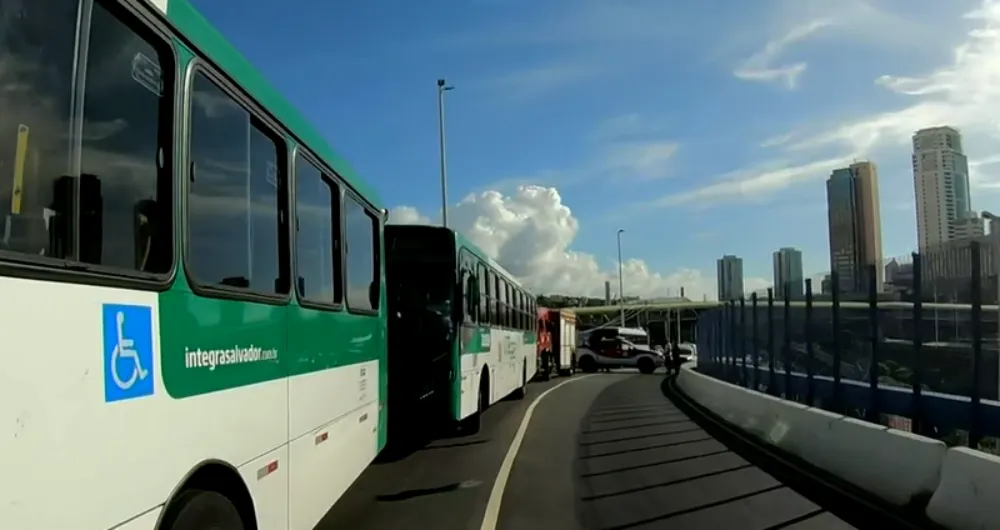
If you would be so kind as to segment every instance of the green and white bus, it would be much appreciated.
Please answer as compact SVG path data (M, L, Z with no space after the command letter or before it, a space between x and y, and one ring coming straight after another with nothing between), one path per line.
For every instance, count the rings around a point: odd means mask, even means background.
M447 228L417 225L389 225L385 227L386 249L386 270L389 317L389 434L394 440L397 429L407 434L416 430L412 420L435 425L456 424L467 430L478 431L480 412L505 397L523 398L525 384L533 378L537 369L535 299L515 278L460 234Z
M9 363L0 373L0 452L8 456L6 478L0 482L0 529L241 530L310 530L384 446L386 433L386 329L382 231L385 215L375 194L335 155L321 137L186 0L15 0L0 2L0 349Z

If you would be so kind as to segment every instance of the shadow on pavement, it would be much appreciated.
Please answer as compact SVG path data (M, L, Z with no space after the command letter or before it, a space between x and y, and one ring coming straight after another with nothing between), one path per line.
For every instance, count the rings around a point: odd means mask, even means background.
M770 530L807 524L812 528L852 528L742 457L703 429L682 410L665 398L660 387L661 379L646 376L633 378L609 386L596 399L581 425L577 451L578 510L583 528L612 530L668 528L672 530L703 530L711 528Z

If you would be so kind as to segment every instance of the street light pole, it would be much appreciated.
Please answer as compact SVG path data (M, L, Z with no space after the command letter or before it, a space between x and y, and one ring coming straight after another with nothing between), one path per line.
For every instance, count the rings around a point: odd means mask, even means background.
M623 268L621 242L621 235L626 231L623 229L619 229L617 233L617 240L619 268L619 286L620 310L621 326L625 328L625 317L623 277Z
M438 92L438 112L440 164L441 206L442 210L442 226L448 228L447 205L447 180L446 159L445 136L444 113L444 92L455 89L453 86L446 86L446 81L443 79L437 79Z

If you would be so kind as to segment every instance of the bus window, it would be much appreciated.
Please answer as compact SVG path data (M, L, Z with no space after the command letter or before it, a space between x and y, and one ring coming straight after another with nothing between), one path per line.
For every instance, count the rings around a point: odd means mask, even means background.
M295 161L296 192L295 196L297 292L302 299L323 304L335 305L342 303L340 237L341 227L339 212L340 193L336 183L300 154Z
M378 225L377 219L370 213L353 196L347 195L345 199L345 249L347 258L346 279L346 297L348 309L358 311L377 311L379 303Z
M505 281L504 284L505 294L507 299L507 303L505 311L505 326L509 328L514 328L514 308L515 304L514 297L514 293L509 283Z
M92 13L84 104L80 191L80 223L79 260L89 263L154 273L168 273L173 263L172 214L172 177L168 163L171 156L172 128L167 126L173 121L171 75L164 76L163 71L172 72L172 53L158 38L147 40L96 1ZM122 68L122 57L131 58L131 68Z
M281 178L282 158L285 148L267 128L202 72L197 72L192 83L190 151L191 171L188 189L188 269L195 281L204 285L234 287L265 294L284 294L288 293L287 270L281 260L281 247L287 245L282 228L279 200L285 179Z
M479 292L480 294L478 308L479 316L478 321L482 324L488 325L490 321L490 303L489 294L487 288L487 276L485 268L482 264L477 264Z
M168 273L173 263L171 176L174 66L168 44L151 33L125 22L98 2L93 5L85 86L75 87L76 29L79 3L56 0L4 3L0 8L5 28L0 34L0 53L6 66L0 71L0 169L0 250L41 258L71 259L112 268L153 273ZM69 109L76 89L83 90L82 122L74 122ZM79 155L81 176L71 163ZM82 137L74 131L82 123Z
M477 318L476 301L476 295L478 287L477 281L472 271L467 268L463 268L462 273L463 283L463 291L462 295L464 307L463 316L464 314L464 322L470 324L475 323Z
M501 324L501 310L499 290L499 280L491 269L488 274L489 278L488 282L488 286L490 290L491 306L491 324L495 327L499 327Z
M505 280L498 276L497 279L497 290L499 294L499 310L500 316L498 324L501 327L508 327L509 323L508 316L508 293L509 289Z
M76 25L78 3L59 0L39 0L20 4L5 3L0 6L5 22L0 38L0 49L6 66L0 72L0 83L6 88L0 95L2 114L0 130L0 167L6 168L0 173L0 249L26 254L66 258L72 250L63 246L51 247L45 220L46 210L55 207L60 177L69 173L70 146L65 137L70 127L70 103L73 99ZM56 214L71 214L70 210L58 208Z
M523 292L518 291L517 318L517 329L523 330L527 328L527 326L525 323L525 296Z

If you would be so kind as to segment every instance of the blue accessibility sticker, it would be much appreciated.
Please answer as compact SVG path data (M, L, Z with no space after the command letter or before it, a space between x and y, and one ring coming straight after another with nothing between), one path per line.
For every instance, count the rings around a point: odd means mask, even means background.
M138 398L154 394L154 369L152 308L148 306L104 304L102 308L103 328L104 388L105 402L113 402Z

